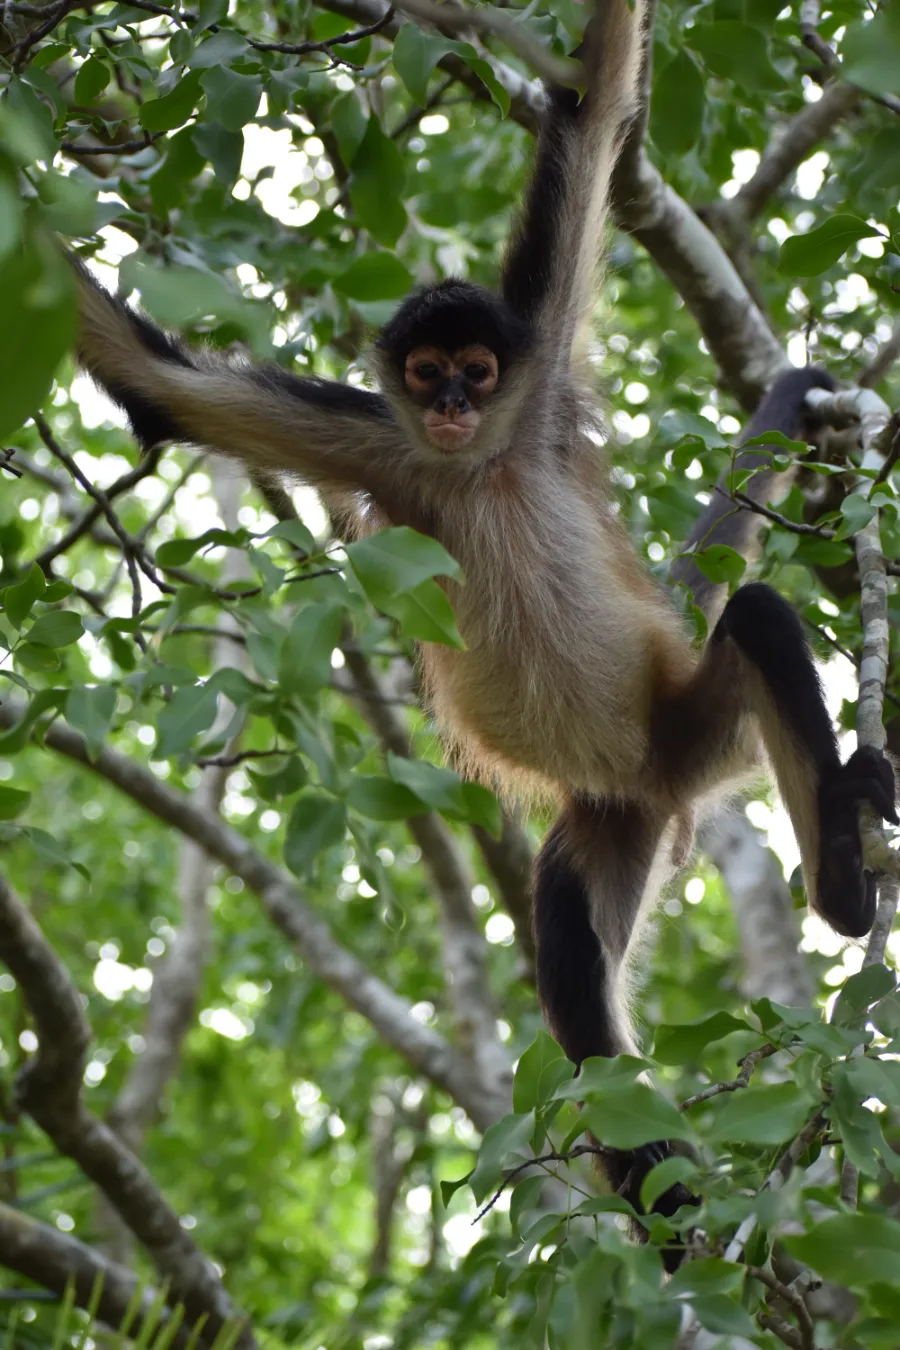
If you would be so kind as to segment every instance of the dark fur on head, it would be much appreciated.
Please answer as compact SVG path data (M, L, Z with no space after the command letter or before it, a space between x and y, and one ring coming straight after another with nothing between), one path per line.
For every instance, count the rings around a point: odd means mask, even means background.
M483 344L496 355L501 372L532 345L534 335L531 324L515 315L500 297L486 289L467 281L451 278L434 285L422 287L413 292L383 328L375 345L401 368L409 352L418 346L436 346L452 352L470 344Z

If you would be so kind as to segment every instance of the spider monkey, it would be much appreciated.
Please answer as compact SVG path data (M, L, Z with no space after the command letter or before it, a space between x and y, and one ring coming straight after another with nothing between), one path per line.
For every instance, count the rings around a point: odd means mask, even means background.
M764 745L797 834L809 902L840 934L858 938L870 929L875 911L874 879L863 870L857 810L863 800L896 822L894 777L885 757L861 748L843 765L800 622L787 602L763 584L744 585L727 603L701 656L697 654L668 595L644 569L614 511L607 475L595 447L598 412L576 358L577 337L591 310L611 172L635 103L645 13L642 0L599 0L580 50L588 85L582 98L564 87L549 89L529 189L494 292L455 278L415 290L378 334L373 356L380 393L292 374L276 366L236 366L220 355L184 346L81 274L79 351L82 363L125 410L142 447L173 441L203 444L259 469L289 472L340 501L364 500L357 530L407 524L439 540L462 563L467 584L447 583L467 650L423 644L422 659L428 703L458 764L492 783L551 791L562 808L535 865L534 908L539 996L552 1031L574 1063L635 1048L620 986L640 916L672 860L673 838L682 855L696 803L754 768ZM777 430L793 437L805 429L804 398L811 386L834 386L825 373L810 368L785 374L762 402L746 434ZM637 1205L641 1179L668 1148L664 1143L624 1153L610 1164L610 1179ZM692 1197L677 1185L656 1203L667 1214Z

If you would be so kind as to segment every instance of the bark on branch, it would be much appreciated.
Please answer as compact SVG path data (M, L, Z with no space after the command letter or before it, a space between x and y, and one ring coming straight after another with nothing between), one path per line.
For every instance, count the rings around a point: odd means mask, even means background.
M91 761L82 736L59 722L46 729L44 744L103 777L168 826L192 840L241 879L259 899L268 917L317 975L374 1026L383 1039L417 1071L448 1092L482 1130L496 1119L496 1104L473 1092L469 1069L442 1035L412 1018L409 1004L337 941L329 927L305 901L291 874L259 853L246 839L214 814L199 808L193 798L168 788L139 764L106 747ZM7 728L17 724L25 712L22 705L9 701L0 706L0 725Z
M158 1299L158 1291L143 1284L133 1272L109 1260L77 1239L0 1202L0 1263L62 1297L70 1285L74 1286L75 1305L85 1309L92 1303L98 1283L101 1291L96 1306L96 1316L114 1331L127 1323L127 1315L137 1302L137 1312L127 1327L132 1338L140 1335L145 1319ZM174 1350L181 1350L190 1343L190 1327L177 1329L170 1343Z
M150 1256L157 1270L168 1279L173 1300L182 1301L192 1321L206 1313L210 1339L225 1322L234 1320L237 1313L213 1265L194 1243L146 1170L117 1135L86 1108L82 1099L84 1064L90 1031L79 995L66 969L4 877L0 877L0 957L18 982L34 1023L39 1048L16 1077L16 1097L20 1108L30 1115L63 1154L71 1158L102 1192ZM244 1326L237 1343L249 1350L256 1344L248 1325Z

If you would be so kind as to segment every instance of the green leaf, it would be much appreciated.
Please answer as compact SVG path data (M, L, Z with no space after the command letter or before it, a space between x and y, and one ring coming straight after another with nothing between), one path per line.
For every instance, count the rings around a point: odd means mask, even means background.
M743 1283L746 1268L742 1265L716 1256L686 1262L672 1276L665 1290L670 1296L693 1298L706 1296L713 1293L726 1295L739 1292Z
M201 95L200 75L193 72L187 75L183 75L169 92L155 99L143 102L138 109L138 119L143 129L149 132L171 131L181 126L191 118Z
M208 530L201 536L189 539L175 539L164 541L157 550L156 557L160 565L167 567L181 567L190 561L198 552L215 545L221 545L235 547L245 547L250 538L246 531L233 532L214 527Z
M32 564L28 572L21 582L7 587L0 596L4 613L13 627L19 630L31 611L34 604L45 592L46 584L43 572L36 564Z
M781 247L778 269L787 276L808 277L819 275L837 262L850 247L861 239L879 236L880 232L858 217L845 213L836 213L828 218L822 225L802 235L795 235L785 240Z
M206 70L217 67L228 67L239 58L252 53L244 36L233 30L221 29L194 47L187 57L186 64L192 69L202 69Z
M700 515L703 509L694 496L679 485L670 483L661 485L647 492L648 512L653 523L659 528L666 531L672 538L681 539L688 535L694 522Z
M300 520L287 520L279 522L267 532L267 537L280 539L287 543L300 552L308 556L315 552L315 540L310 530Z
M219 65L205 71L200 80L207 96L205 120L217 122L230 132L238 132L256 117L262 94L262 78L257 75L245 75L237 73L226 66Z
M42 689L33 696L19 721L7 730L0 732L0 754L7 755L14 754L23 749L28 743L32 728L44 712L59 707L64 692L54 689Z
M451 40L424 31L412 22L401 25L393 46L392 59L395 71L419 107L426 108L428 100L427 87L429 79L439 61L457 45Z
M526 1160L531 1154L530 1144L535 1128L534 1112L508 1115L486 1129L480 1148L477 1165L469 1179L472 1191L477 1203L481 1203L499 1186L506 1168Z
M15 654L15 662L23 669L38 672L49 672L59 670L62 663L55 651L45 646L33 645L27 642L22 642L17 646Z
M600 1097L610 1089L633 1084L639 1075L649 1068L648 1062L633 1055L619 1055L614 1057L592 1057L584 1060L578 1077L571 1082L562 1084L553 1094L555 1099L581 1101L593 1095Z
M354 774L347 796L348 806L371 819L383 821L402 820L422 813L428 809L421 799L407 788L389 778L376 775Z
M244 143L242 133L229 131L219 123L211 122L191 125L189 133L199 154L211 164L219 187L223 190L227 190L237 181L240 171Z
M107 62L93 55L80 66L74 82L74 94L76 104L86 107L93 103L99 94L103 92L109 82L111 71Z
M832 1021L838 1024L850 1022L867 1010L869 1006L893 991L896 986L896 980L892 971L882 964L873 964L862 969L848 978L841 989L832 1012Z
M786 1234L782 1238L788 1250L803 1263L813 1267L823 1278L836 1280L842 1284L866 1286L879 1282L895 1286L900 1284L900 1223L889 1217L875 1213L853 1213L834 1216L821 1221L807 1234L791 1236Z
M369 252L357 257L348 269L334 278L334 288L351 299L363 302L371 302L398 298L406 294L414 284L414 277L394 254L385 252Z
M157 721L157 741L152 753L154 759L163 759L178 756L188 750L195 737L211 727L216 717L217 705L216 691L207 684L180 688L175 691Z
M561 1083L571 1080L574 1074L574 1066L566 1057L557 1043L548 1033L541 1031L530 1047L521 1055L515 1074L513 1089L513 1109L518 1114L523 1114L548 1103Z
M194 127L187 127L160 144L164 156L160 165L149 177L150 192L155 209L162 214L182 205L186 199L191 185L206 165L206 157L200 153L195 144Z
M689 1159L679 1155L673 1155L656 1164L644 1178L640 1190L640 1199L643 1210L649 1213L657 1199L678 1182L689 1184L698 1176L698 1167Z
M839 567L851 560L852 554L850 546L844 543L810 537L801 537L793 556L795 560L813 568L822 567L826 568Z
M746 560L730 546L725 544L714 544L704 549L696 555L696 563L700 571L710 580L715 583L737 584L741 579L746 569Z
M708 449L729 448L729 444L719 431L716 425L705 417L682 410L668 410L660 419L657 430L658 438L666 445L673 445L687 437L701 441Z
M0 442L17 430L45 399L61 359L75 341L75 299L70 270L55 250L29 247L8 253L0 266L0 331L9 336L15 333L15 341L6 340L3 350L3 377L0 381Z
M840 535L854 534L861 530L875 517L877 505L858 492L848 494L843 500L840 508L843 524L840 530Z
M583 1109L588 1126L599 1142L621 1149L633 1148L662 1139L672 1138L689 1139L694 1138L694 1132L684 1115L660 1094L644 1083L612 1084L600 1094L592 1094Z
M434 580L426 580L412 590L385 601L379 606L386 613L397 619L403 636L420 641L430 641L462 650L465 644L457 626L451 604L445 593Z
M15 818L28 806L32 796L31 792L10 787L0 784L0 820L7 820Z
M266 802L273 802L284 796L290 795L306 785L308 776L303 762L298 755L291 755L280 769L270 773L249 769L249 775L260 799Z
M367 121L356 92L348 91L336 100L331 109L332 129L336 138L341 159L348 168L352 166L354 159L366 133Z
M698 1320L705 1329L718 1335L754 1337L758 1334L758 1327L739 1303L720 1294L712 1294L692 1299L691 1306Z
M52 866L71 867L81 874L86 880L90 880L90 873L81 863L74 861L67 850L49 833L35 826L21 827L23 835L28 838L36 853L43 861Z
M463 785L458 775L451 770L437 766L423 760L406 758L389 753L387 757L388 770L393 780L405 786L429 807L461 816L465 815L465 803L462 789Z
M776 1145L786 1142L800 1130L810 1114L810 1101L794 1081L747 1087L703 1104L700 1109L713 1110L714 1117L709 1136L712 1140L763 1145Z
M900 16L894 4L883 5L869 21L850 24L841 42L842 78L878 95L900 94Z
M459 565L437 540L404 526L384 530L347 546L346 552L353 570L370 600L381 608L384 601L416 587L423 580L441 575L460 581L462 576Z
M724 1011L719 1011L695 1023L662 1026L657 1029L653 1056L662 1063L670 1065L684 1065L696 1061L703 1049L711 1043L720 1040L735 1031L751 1029L750 1024Z
M331 657L340 640L344 619L343 611L326 601L305 606L296 614L281 650L278 679L280 687L286 692L309 696L331 683L332 675Z
M503 815L500 803L495 794L481 784L464 781L462 787L464 803L464 816L471 824L480 826L496 839L501 837L503 830Z
M504 118L508 116L511 104L510 93L498 79L490 62L479 55L475 48L469 43L459 42L453 44L453 49L480 79Z
M210 271L194 267L176 265L163 268L148 264L132 253L120 266L120 281L140 289L143 306L163 327L177 327L211 318L233 323L245 332L256 350L267 341L265 312L261 307L247 301L229 286L224 278Z
M663 155L676 157L687 154L697 142L702 130L705 101L705 83L695 61L686 48L681 48L654 78L651 106L650 129L653 140Z
M68 691L65 715L71 727L83 735L91 758L96 757L109 730L117 703L116 689L109 685L89 686L77 685Z
M346 823L346 813L344 805L335 799L319 794L309 794L298 799L293 808L287 824L284 842L284 858L287 865L294 874L304 878L308 874L317 856L326 849L338 845L343 841Z
M71 611L60 610L44 614L35 620L25 635L31 644L55 648L61 648L77 642L84 632L84 626L80 617Z
M371 116L365 134L354 159L348 189L351 202L361 225L369 231L377 241L389 248L394 246L407 225L407 213L403 200L405 184L405 167L402 154L395 143L382 132L376 116Z
M874 1094L867 1090L866 1083L870 1075L850 1074L851 1063L845 1062L835 1066L832 1078L832 1094L829 1105L829 1117L836 1127L846 1156L863 1175L876 1179L880 1173L879 1154L887 1149L877 1117L863 1105L863 1100Z
M722 20L714 23L697 23L683 31L683 39L690 49L698 53L712 73L733 82L737 87L752 90L778 89L783 87L784 81L772 64L765 36L756 28L737 20Z

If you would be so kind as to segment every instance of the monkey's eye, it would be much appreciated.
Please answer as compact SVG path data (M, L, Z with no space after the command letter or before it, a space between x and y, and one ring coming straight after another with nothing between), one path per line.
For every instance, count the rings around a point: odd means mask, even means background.
M487 366L482 363L469 363L464 369L463 373L466 379L472 383L482 383L488 376L490 372Z
M428 381L432 380L438 376L439 372L437 365L431 362L423 362L416 365L414 369L414 373L417 378L423 381Z

